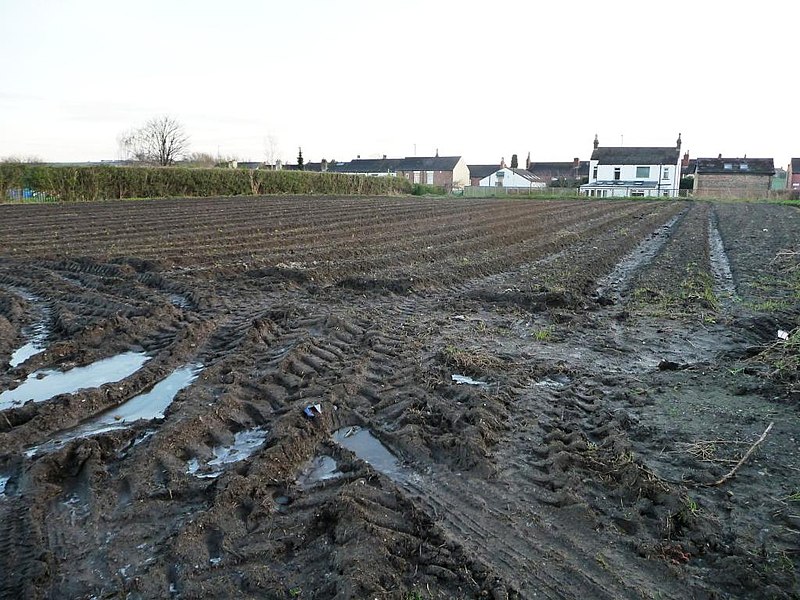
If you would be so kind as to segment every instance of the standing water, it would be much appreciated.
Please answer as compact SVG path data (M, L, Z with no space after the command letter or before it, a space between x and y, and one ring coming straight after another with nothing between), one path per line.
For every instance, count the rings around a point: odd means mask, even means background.
M104 384L122 380L139 370L149 358L144 352L128 352L113 357L101 360L84 367L77 367L65 372L54 370L42 370L33 373L17 388L0 393L0 410L32 400L36 402L45 401L59 394L72 393L82 389L98 387Z
M176 370L170 375L155 385L147 392L138 395L123 403L76 427L64 431L56 437L45 443L28 450L27 455L31 456L44 452L51 452L69 441L127 427L132 423L141 420L164 418L166 410L178 393L195 381L202 370L201 364L192 364Z
M205 478L213 478L219 476L224 471L218 467L244 460L252 454L263 444L269 432L261 427L235 433L233 444L225 446L217 446L212 449L214 456L204 468L196 457L191 459L188 464L187 473ZM216 469L210 470L211 467L217 467Z
M354 426L342 428L333 433L332 438L334 442L351 451L360 459L366 462L376 470L396 480L408 479L408 474L400 464L398 460L378 439L373 436L369 430Z
M39 322L32 326L23 328L22 334L29 340L26 343L12 353L9 363L10 367L16 367L23 363L31 357L43 351L46 347L45 341L49 334L47 325L50 318L50 311L42 302L39 298L23 290L15 289L11 289L14 293L22 297L30 303L39 306L42 314L42 318Z

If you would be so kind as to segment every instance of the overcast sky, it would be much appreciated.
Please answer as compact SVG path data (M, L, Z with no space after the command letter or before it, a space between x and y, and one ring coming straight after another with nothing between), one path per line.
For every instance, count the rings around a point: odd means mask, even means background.
M300 145L306 161L388 156L463 155L468 163L494 163L517 152L521 164L529 151L533 161L588 160L595 132L603 146L671 146L682 132L683 147L692 157L725 156L771 157L779 167L800 154L800 134L794 66L798 51L794 41L800 3L783 0L740 3L723 0L652 2L640 0L571 1L367 0L305 0L301 2L219 0L0 0L0 157L32 155L48 161L90 161L118 158L118 135L158 115L170 115L184 124L194 151L263 161L273 147L281 159L294 163Z

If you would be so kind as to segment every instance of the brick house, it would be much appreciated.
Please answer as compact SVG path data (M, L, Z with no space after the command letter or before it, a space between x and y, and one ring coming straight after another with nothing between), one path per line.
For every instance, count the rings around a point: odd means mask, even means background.
M396 175L405 177L413 184L424 184L442 187L448 192L465 187L470 184L470 170L461 156L441 157L437 156L431 157L407 157L400 160L396 167Z
M552 187L578 187L588 178L590 165L589 161L582 161L576 157L570 162L550 162L530 161L530 154L526 161L526 170L535 175Z
M767 196L771 186L772 178L775 173L773 158L725 158L720 155L716 158L700 158L696 159L693 194L695 197L718 198L762 198Z
M800 158L792 158L789 167L787 177L787 189L793 192L800 192Z

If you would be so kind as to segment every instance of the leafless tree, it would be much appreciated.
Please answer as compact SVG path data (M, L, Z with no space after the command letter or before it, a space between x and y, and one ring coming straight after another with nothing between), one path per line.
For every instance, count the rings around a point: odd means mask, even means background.
M217 158L208 153L200 152L193 152L186 155L185 159L187 163L193 166L204 167L214 167L219 162Z
M265 161L267 165L274 166L279 158L279 147L278 138L274 135L270 133L264 139L264 151Z
M162 116L150 120L141 127L122 134L118 140L124 157L137 161L153 163L163 166L170 165L187 152L189 139L181 123L169 116Z
M0 163L15 164L40 164L44 162L41 158L33 155L27 156L22 156L13 155L1 158L0 159Z

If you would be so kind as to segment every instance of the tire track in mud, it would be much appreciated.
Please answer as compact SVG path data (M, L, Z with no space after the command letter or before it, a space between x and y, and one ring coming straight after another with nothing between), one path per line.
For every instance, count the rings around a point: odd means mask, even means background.
M567 590L576 596L588 593L594 597L602 590L609 590L604 597L639 596L637 586L619 583L618 574L607 572L601 565L592 570L585 565L597 564L597 560L576 550L584 540L571 542L562 536L557 539L529 523L525 526L489 509L497 500L492 493L460 486L460 476L440 468L434 477L423 476L412 484L399 483L413 501L455 540L477 556L509 585L512 594L521 592L525 598L535 590L540 594L549 589L549 597L563 597ZM364 357L359 372L364 383L359 394L363 408L358 411L363 423L376 430L376 422L385 421L395 414L395 401L405 413L414 405L414 397L426 402L432 392L413 380L414 376L420 378L421 372L413 370L402 374L396 386L386 365L416 362L411 355L414 351L405 340L417 330L425 330L418 317L426 304L433 309L442 297L467 294L468 290L493 285L508 279L509 274L499 274L476 281L459 285L423 299L415 295L402 298L397 306L384 306L378 311L386 328L392 331L403 331L403 337L379 329L368 332L370 350ZM539 502L559 506L573 502L557 492L545 491L535 496ZM541 560L549 560L550 569L523 578L519 573L531 573L531 561L534 556ZM505 486L515 488L511 496L515 502L533 492L504 479ZM382 433L395 447L408 450L408 441L404 444L391 429ZM539 480L538 488L557 485L553 477L544 474ZM395 389L402 390L397 400L393 399ZM529 535L519 536L527 527ZM417 327L406 330L415 321Z
M638 245L629 255L622 259L608 275L600 279L595 294L600 301L618 302L627 290L634 275L648 265L662 249L668 241L673 231L691 209L688 207L670 219L648 238Z
M430 586L434 597L606 597L684 597L718 587L705 581L695 584L649 554L681 490L667 491L647 509L636 506L635 489L649 489L639 456L628 461L637 429L633 388L648 380L646 367L630 374L618 368L627 356L658 353L629 344L632 324L616 318L632 285L688 243L701 224L706 253L711 255L712 214L681 204L620 203L562 217L562 205L548 206L550 218L542 228L509 227L508 234L470 240L477 227L449 233L423 219L414 228L442 245L433 264L405 240L392 240L390 252L322 267L324 284L284 268L259 271L221 267L159 271L156 264L37 263L37 274L26 279L5 261L0 268L15 281L54 287L50 302L84 314L89 325L110 319L103 309L156 308L124 319L141 321L137 337L175 363L195 357L206 365L202 377L177 397L166 419L75 443L56 455L15 467L12 495L0 499L0 515L14 517L28 504L41 511L54 497L69 499L77 459L89 456L84 474L86 515L72 520L72 506L57 505L39 520L54 533L48 540L33 538L33 551L0 566L35 565L35 556L53 555L40 581L6 583L14 591L53 598L61 584L70 598L115 590L144 597L175 596L261 597L298 588L321 597L372 597ZM360 424L404 460L413 477L398 481L381 475L329 441L333 429ZM237 434L260 428L267 432L263 443L210 479L189 473L191 459L206 465L218 447L229 448ZM630 251L679 212L665 239L644 241L653 255L634 264L600 298L621 298L615 308L594 306L591 295ZM457 385L449 378L457 369L448 359L448 346L490 359L473 377L487 376L490 386ZM306 489L295 482L304 463L321 454L334 458L341 477ZM472 214L501 229L527 211L519 203L510 222L495 205ZM550 326L555 339L538 343L513 324L525 320ZM320 251L309 215L295 221L310 258ZM393 294L391 283L406 270L425 283ZM368 267L379 281L327 286ZM337 216L326 232L352 222L347 207L323 213ZM610 326L623 356L612 360L603 338ZM303 416L303 407L321 401L324 412L313 419ZM428 207L444 219L462 204ZM11 524L0 526L0 542L18 538ZM373 217L389 235L395 217ZM281 249L295 245L289 229L280 234ZM573 341L581 346L581 359L565 351ZM247 254L230 249L221 265ZM196 337L173 346L181 331ZM190 301L185 307L172 301L172 293Z
M0 579L0 598L19 598L32 597L38 583L46 579L51 566L48 560L50 553L45 551L45 546L39 524L31 517L31 508L16 504L3 511L3 519L0 523L0 571L3 575ZM0 497L0 509L4 500Z
M731 309L739 300L733 276L723 240L720 234L718 225L719 219L716 209L712 207L709 216L709 241L711 269L714 276L714 289L715 295L723 311Z
M414 356L419 349L409 348L406 339L415 332L428 334L423 325L413 325L423 306L434 308L441 298L455 293L464 294L475 287L475 281L444 288L431 300L414 294L405 297L395 306L385 306L372 318L353 320L348 316L336 326L328 344L321 351L314 343L308 344L309 330L319 325L320 318L312 318L304 323L296 316L297 326L286 330L286 317L268 347L282 349L278 354L266 351L267 374L249 390L259 392L265 384L270 387L270 409L280 411L303 398L303 394L324 395L329 384L319 384L319 373L331 368L324 362L353 355L353 348L364 347L370 348L355 364L344 385L357 392L357 401L343 404L344 409L354 409L368 423L382 413L398 415L397 404L404 408L431 398L425 385L414 381L421 375ZM253 357L249 338L254 324L268 314L262 309L242 310L246 306L269 304L269 299L259 299L257 294L253 293L229 308L233 316L221 325L200 354L209 362L245 352ZM609 213L600 211L597 218L583 221L586 232L600 232L610 224ZM170 448L172 435L169 427L161 429L149 443L152 448ZM175 481L174 473L166 478L158 477L153 482L158 488ZM155 472L169 473L175 468L160 460ZM295 464L308 457L308 450L298 449L294 455ZM480 395L465 391L461 397L473 401ZM512 554L504 564L520 565L514 562L520 556ZM243 400L242 390L232 392L237 399L234 406ZM456 464L465 457L462 451L455 451ZM466 459L475 461L475 450L467 452ZM231 414L231 409L224 409L217 417ZM502 276L490 276L490 281L502 281ZM442 449L434 444L433 453L441 453ZM396 392L398 403L393 401L392 390ZM341 363L335 371L347 370ZM616 219L621 221L629 217L623 215ZM575 244L580 235L569 241ZM259 404L254 396L249 401ZM167 340L169 331L163 333ZM374 323L381 323L377 330Z

